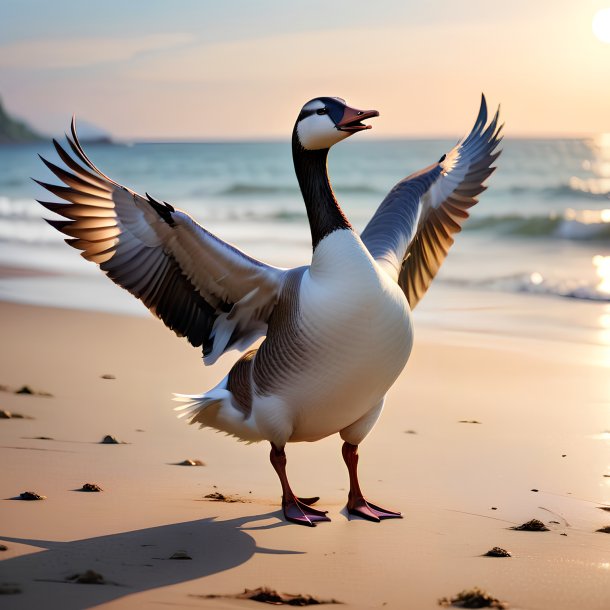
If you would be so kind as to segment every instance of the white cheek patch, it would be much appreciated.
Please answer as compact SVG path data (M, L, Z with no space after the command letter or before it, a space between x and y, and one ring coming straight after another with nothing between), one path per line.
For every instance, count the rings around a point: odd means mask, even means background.
M347 137L351 133L337 130L331 118L327 115L322 115L314 114L298 122L297 128L297 134L303 147L308 150L318 150L328 148Z

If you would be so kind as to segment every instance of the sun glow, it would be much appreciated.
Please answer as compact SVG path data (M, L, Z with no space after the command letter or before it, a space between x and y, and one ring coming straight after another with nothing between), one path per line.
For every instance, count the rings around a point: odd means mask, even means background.
M595 35L601 42L610 43L610 8L598 10L593 19L592 28Z

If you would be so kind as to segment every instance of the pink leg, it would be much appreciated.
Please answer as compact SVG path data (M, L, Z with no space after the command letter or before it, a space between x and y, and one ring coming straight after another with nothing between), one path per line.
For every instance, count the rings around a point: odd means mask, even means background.
M316 502L319 498L297 498L292 491L289 484L286 473L286 464L287 462L284 448L277 448L272 442L271 446L270 461L278 475L282 488L282 506L285 518L289 521L299 524L309 526L315 526L317 521L331 521L326 515L326 511L319 511L310 507L310 505Z
M348 497L347 509L350 514L359 516L369 520L378 522L383 519L394 518L402 518L401 513L381 508L371 503L366 501L360 488L357 474L358 456L358 446L345 442L342 448L343 457L348 469L350 481L350 489Z

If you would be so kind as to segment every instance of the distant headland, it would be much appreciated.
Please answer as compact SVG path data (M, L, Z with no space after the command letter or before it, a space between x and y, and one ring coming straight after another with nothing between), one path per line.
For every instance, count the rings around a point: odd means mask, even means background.
M33 142L47 139L44 135L37 132L31 128L24 122L11 117L6 111L0 98L0 144L8 144Z
M40 141L43 140L50 140L51 136L38 132L27 124L26 122L18 119L8 114L0 97L0 145L9 144L20 144ZM78 124L79 138L81 142L97 144L112 144L114 141L111 135L101 128L84 120L80 120Z

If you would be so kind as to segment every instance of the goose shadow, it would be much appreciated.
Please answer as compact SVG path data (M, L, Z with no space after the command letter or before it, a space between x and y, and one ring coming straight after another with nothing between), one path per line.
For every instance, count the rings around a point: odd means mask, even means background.
M17 584L22 593L3 597L7 608L26 609L37 607L42 602L45 607L72 610L99 605L135 593L206 577L242 565L257 553L276 554L302 554L298 551L267 549L258 546L248 530L270 529L289 525L282 521L264 525L246 525L280 516L278 511L217 522L215 517L66 542L8 537L0 535L0 540L40 547L41 551L1 561L0 582ZM107 584L76 584L66 579L75 574L80 574L89 570L102 574ZM178 550L185 550L192 560L176 560L168 559Z

